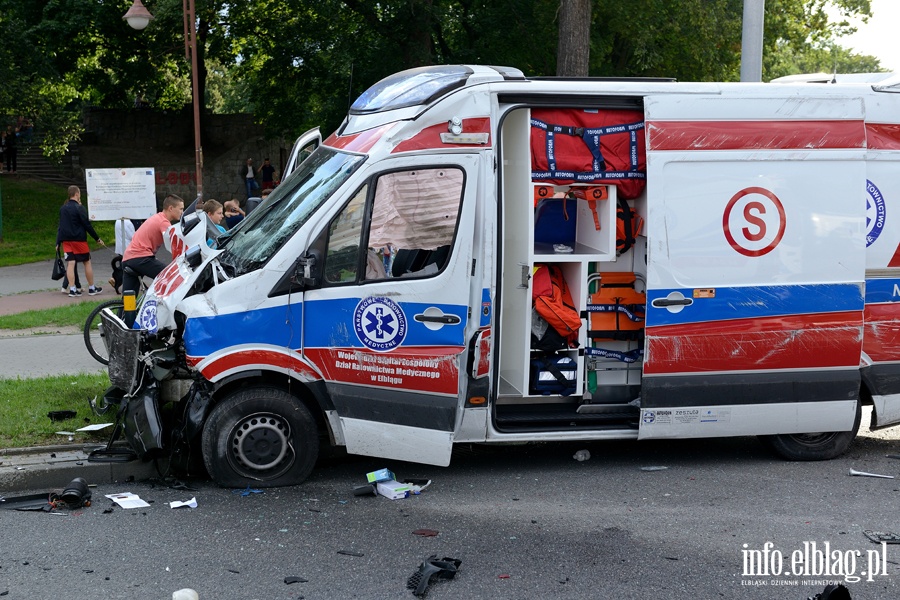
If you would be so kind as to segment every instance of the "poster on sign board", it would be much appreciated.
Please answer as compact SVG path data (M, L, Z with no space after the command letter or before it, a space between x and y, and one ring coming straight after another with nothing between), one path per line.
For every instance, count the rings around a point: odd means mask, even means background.
M158 212L155 189L155 169L145 168L86 169L86 178L89 218L93 221L110 221L122 218L137 219L146 219Z

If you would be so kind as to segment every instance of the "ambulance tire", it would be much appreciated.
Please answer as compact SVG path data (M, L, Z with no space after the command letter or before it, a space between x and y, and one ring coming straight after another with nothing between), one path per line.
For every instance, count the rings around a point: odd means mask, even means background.
M786 434L767 436L760 436L761 441L784 459L795 461L805 461L828 460L842 455L848 450L858 431L861 420L861 403L857 401L855 421L852 430L841 432L813 433L801 434Z
M202 453L205 466L213 480L221 487L242 488L249 486L256 488L296 485L305 480L312 470L318 457L319 441L316 423L308 408L297 398L281 390L267 387L252 387L242 389L226 397L214 407L205 423L202 435Z

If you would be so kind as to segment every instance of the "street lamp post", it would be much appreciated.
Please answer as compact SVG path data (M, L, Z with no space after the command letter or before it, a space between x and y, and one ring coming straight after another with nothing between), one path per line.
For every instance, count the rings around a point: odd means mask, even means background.
M198 199L202 199L203 194L202 173L202 150L200 130L200 101L198 89L198 78L197 55L195 6L195 0L183 0L183 13L185 48L185 57L191 61L193 113L194 129L196 182ZM143 30L154 17L144 6L140 0L134 0L132 5L123 17L131 27L137 30Z

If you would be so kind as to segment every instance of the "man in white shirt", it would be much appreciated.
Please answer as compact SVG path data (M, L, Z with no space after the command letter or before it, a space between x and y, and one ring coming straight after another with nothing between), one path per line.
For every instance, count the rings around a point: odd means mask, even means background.
M240 168L238 172L239 175L245 183L247 197L248 199L253 196L253 191L261 189L256 181L256 170L254 167L252 158L248 158L245 165Z

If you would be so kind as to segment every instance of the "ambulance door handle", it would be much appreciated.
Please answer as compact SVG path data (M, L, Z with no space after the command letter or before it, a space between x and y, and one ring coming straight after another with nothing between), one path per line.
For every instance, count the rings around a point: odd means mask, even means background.
M677 299L671 299L673 300L665 298L661 299L657 299L652 302L652 306L659 308L673 306L688 306L693 303L693 299L689 298Z
M418 322L426 322L446 324L458 324L461 320L457 315L453 315L430 316L423 314L414 315L414 319Z
M461 323L461 318L457 315L444 313L440 308L434 307L428 307L422 313L414 315L414 320L423 324L428 329L434 331L441 329L444 325L455 325Z
M654 308L663 308L674 314L682 311L685 307L693 304L693 298L684 296L680 291L672 291L664 298L657 298L652 301L651 304Z

